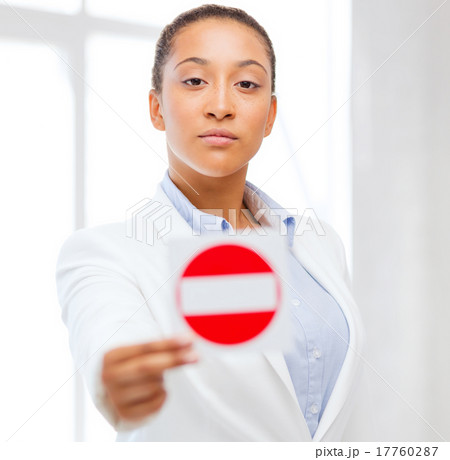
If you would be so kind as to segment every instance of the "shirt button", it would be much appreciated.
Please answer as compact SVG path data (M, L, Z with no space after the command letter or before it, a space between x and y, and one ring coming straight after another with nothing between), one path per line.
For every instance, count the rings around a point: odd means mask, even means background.
M316 347L314 348L312 353L313 357L317 359L321 357L321 351L317 348Z
M310 412L313 414L317 414L319 412L319 408L317 404L316 405L315 403L310 406Z
M300 304L300 300L296 298L292 298L291 301L291 303L295 306L299 306Z

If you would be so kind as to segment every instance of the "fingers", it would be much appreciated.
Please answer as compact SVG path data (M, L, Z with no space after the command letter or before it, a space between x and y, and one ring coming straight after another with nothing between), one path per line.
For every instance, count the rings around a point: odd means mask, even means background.
M108 380L113 381L118 385L126 385L134 382L161 375L164 370L188 363L194 363L198 361L198 354L191 348L187 348L183 350L170 351L155 353L149 355L147 354L121 362L109 370L108 374L105 373L104 378Z
M109 364L113 364L137 356L145 354L163 351L172 351L181 350L192 345L193 342L190 336L183 335L167 339L159 340L136 345L120 347L112 350L105 354L105 361Z
M102 372L102 379L106 389L107 396L118 414L123 418L134 420L144 417L160 409L166 398L166 393L163 383L163 374L166 369L198 361L197 353L192 349L192 338L181 336L142 344L117 348L105 354Z
M163 383L163 374L156 375L145 375L141 377L136 376L135 378L131 379L121 379L119 376L118 381L114 381L112 385L116 388L125 388L131 385L139 385L149 383L158 383L156 382Z
M130 385L121 389L117 391L116 404L118 406L129 406L142 403L150 400L156 395L164 391L163 380L160 379L151 381L134 385Z
M148 399L144 401L139 402L135 404L130 404L119 406L117 408L117 413L121 418L133 421L137 421L151 414L156 412L161 409L166 399L167 395L166 391L163 388L162 390L153 395Z

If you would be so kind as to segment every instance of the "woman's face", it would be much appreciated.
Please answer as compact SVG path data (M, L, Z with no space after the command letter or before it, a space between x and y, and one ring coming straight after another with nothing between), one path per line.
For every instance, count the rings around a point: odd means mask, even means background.
M153 89L150 93L150 109L153 126L166 132L169 160L176 160L178 172L186 174L196 172L205 176L220 177L231 175L244 167L257 152L264 137L270 134L276 115L276 97L271 95L271 66L265 48L256 31L240 23L230 20L206 19L190 25L181 30L176 36L171 54L164 68L162 93L158 97ZM226 130L225 134L217 131L213 136L204 135L210 130ZM219 136L223 134L230 137Z

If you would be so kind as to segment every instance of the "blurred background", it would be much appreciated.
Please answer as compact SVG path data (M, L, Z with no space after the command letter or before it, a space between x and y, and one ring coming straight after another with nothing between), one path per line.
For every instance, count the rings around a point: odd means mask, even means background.
M214 3L243 8L264 26L273 42L277 59L278 114L273 131L250 164L248 178L287 208L310 209L337 229L345 246L355 297L366 323L368 344L363 385L371 397L360 397L345 438L354 441L440 441L450 439L450 371L449 348L450 305L446 277L450 272L450 198L448 182L450 165L450 4L443 0L296 0L279 2L240 0ZM5 440L114 441L115 433L94 408L72 361L56 295L54 271L60 245L76 229L124 219L127 209L147 196L151 197L167 166L164 134L153 128L147 110L155 43L163 27L180 13L205 2L188 1L26 0L0 0L0 195L2 215L0 256L2 320L0 324L1 357L5 369L0 396L0 424Z

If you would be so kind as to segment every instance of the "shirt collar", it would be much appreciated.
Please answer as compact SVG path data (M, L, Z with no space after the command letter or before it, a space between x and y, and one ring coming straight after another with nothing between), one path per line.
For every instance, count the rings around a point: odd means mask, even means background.
M245 184L243 201L256 220L263 226L269 227L281 234L287 235L290 248L293 243L294 232L296 223L294 216L292 216L274 200L247 180ZM169 198L176 209L184 219L192 227L194 235L200 235L212 231L220 230L224 232L232 229L231 225L225 218L209 213L204 212L195 207L170 179L168 168L165 172L161 185L163 190ZM284 225L280 225L282 221Z

